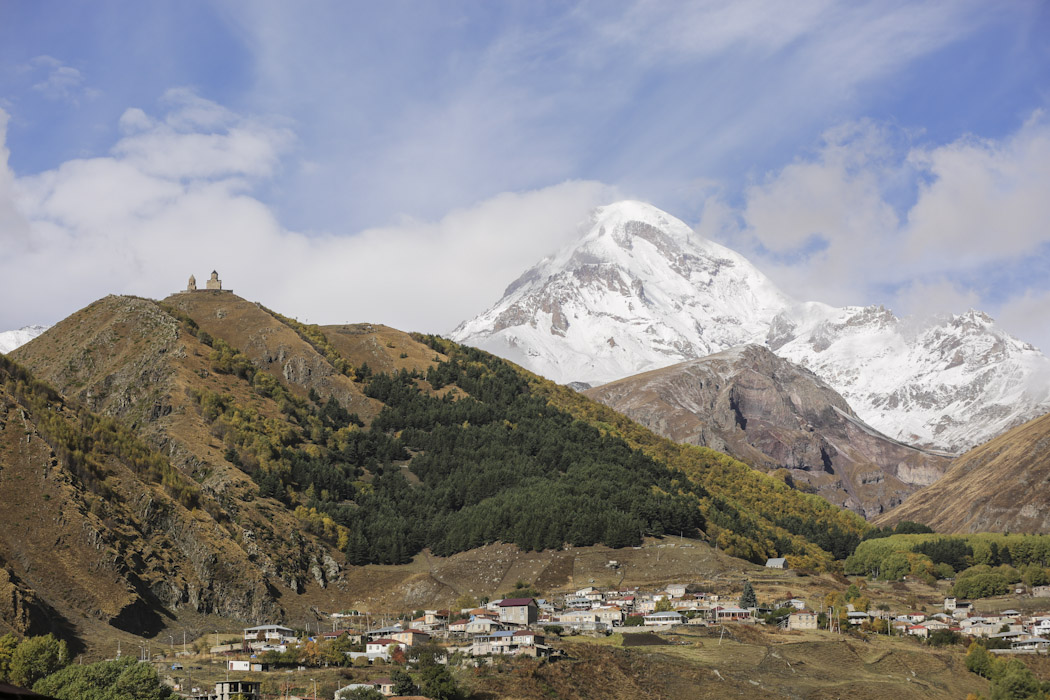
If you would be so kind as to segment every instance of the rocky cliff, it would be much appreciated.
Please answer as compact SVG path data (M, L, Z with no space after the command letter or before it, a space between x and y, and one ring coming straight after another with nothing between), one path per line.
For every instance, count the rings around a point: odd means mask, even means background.
M901 503L909 494L939 478L949 463L948 457L900 444L863 423L840 395L811 372L777 356L763 346L749 345L606 384L583 392L668 438L721 450L765 471L786 470L792 483L870 518Z

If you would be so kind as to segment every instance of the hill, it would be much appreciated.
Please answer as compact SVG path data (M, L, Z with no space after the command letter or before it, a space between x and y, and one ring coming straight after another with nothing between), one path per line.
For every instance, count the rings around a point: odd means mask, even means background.
M943 477L935 483L916 492L899 506L875 521L879 524L893 524L903 519L926 523L939 532L953 533L1000 532L1029 533L1050 533L1050 490L1046 487L1050 480L1050 413L1011 430L955 459Z
M706 446L722 451L766 472L783 469L792 483L867 517L875 516L895 506L920 487L934 482L948 466L949 458L898 443L863 423L840 395L811 372L777 356L763 346L749 345L616 381L585 391L586 395L620 411L645 426L676 441Z
M71 627L98 623L149 636L186 615L215 615L250 622L310 616L312 606L340 607L350 600L407 600L428 589L447 597L464 587L442 583L442 565L418 564L502 541L523 552L560 549L562 545L623 547L671 533L716 545L723 563L727 554L755 562L785 554L801 566L824 568L851 552L866 526L860 519L711 450L674 444L596 403L479 350L374 325L309 327L226 292L202 291L153 300L111 296L91 304L13 353L4 366L6 450L0 458L0 475L5 493L22 492L19 508L0 511L0 559L19 604L1 612L12 625L51 608ZM547 578L567 581L555 566Z

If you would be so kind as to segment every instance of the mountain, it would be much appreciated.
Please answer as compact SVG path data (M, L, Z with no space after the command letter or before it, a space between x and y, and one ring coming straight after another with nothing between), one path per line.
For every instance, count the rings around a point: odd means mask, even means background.
M863 421L896 440L958 452L1050 409L1050 358L999 329L989 317L977 311L926 321L903 320L879 306L834 308L820 303L796 303L739 254L696 235L682 222L650 205L627 201L596 209L575 243L531 268L509 287L494 307L454 329L452 339L494 352L558 382L592 386L747 344L763 344L781 356L812 370L851 403Z
M998 532L1027 533L1050 533L1050 413L1011 430L955 459L946 473L940 480L916 492L901 505L875 521L879 524L893 524L901 520L921 522L930 526L938 532L953 533Z
M787 469L792 483L869 518L895 506L917 489L934 482L948 466L949 458L898 443L863 423L840 395L811 372L777 356L763 346L749 345L611 382L584 392L587 396L608 405L654 431L679 442L701 445L722 451L765 471Z
M507 288L502 299L493 308L456 328L451 338L501 355L561 384L573 381L599 384L750 342L765 335L773 319L791 305L791 301L743 257L722 246L696 236L686 224L649 205L638 202L623 202L595 210L579 242L532 267Z
M584 397L474 348L376 325L307 326L225 291L203 290L173 295L161 302L127 296L108 296L77 312L0 361L0 583L0 625L22 631L56 629L79 638L99 627L152 637L172 625L216 615L245 622L311 617L316 608L339 609L363 600L401 601L401 607L450 603L465 592L441 577L446 559L502 541L523 552L598 545L625 547L670 532L707 541L726 554L755 562L786 554L799 566L821 569L850 553L868 526L859 518L711 450L675 444Z
M780 355L810 369L836 388L866 421L899 440L960 453L1050 409L1050 360L1033 346L1007 335L985 314L974 310L921 323L900 319L882 307L849 307L838 309L819 304L807 304L796 307L776 317L765 339L767 345Z
M36 325L24 327L20 329L0 332L0 354L6 354L23 345L47 330L49 326Z

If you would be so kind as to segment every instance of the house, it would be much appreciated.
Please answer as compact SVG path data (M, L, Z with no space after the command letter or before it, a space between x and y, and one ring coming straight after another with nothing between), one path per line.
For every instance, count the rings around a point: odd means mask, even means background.
M273 644L278 645L286 642L295 640L295 635L292 629L278 625L273 624L269 625L261 625L243 629L243 638L246 645L251 646L256 642Z
M511 655L519 654L540 655L545 655L545 653L537 654L533 649L543 645L544 635L528 630L520 630L518 631L498 631L488 635L480 635L474 638L470 651L472 656L483 656L492 654Z
M803 609L789 615L786 624L787 629L796 630L817 629L817 614L813 612Z
M351 643L356 644L361 643L363 636L361 632L350 629L341 629L323 633L322 638L326 641L334 641L345 635Z
M191 700L230 700L236 696L240 696L240 700L260 700L261 695L260 690L261 686L260 682L250 681L229 680L216 683L214 693L202 694L204 695L191 696Z
M642 623L646 626L667 626L681 624L685 623L685 618L680 613L672 611L665 611L663 612L655 612L644 615Z
M261 672L270 670L268 665L254 660L234 660L232 659L227 661L227 671L233 671L248 672L250 671Z
M1033 586L1030 594L1034 597L1050 597L1050 585L1041 585L1039 586Z
M468 619L462 619L448 624L448 631L452 634L466 634L469 621Z
M1011 648L1017 650L1022 650L1045 651L1050 649L1050 640L1037 636L1019 636L1011 641Z
M607 598L607 602L610 604L625 610L632 610L635 603L635 595L622 595L618 597Z
M503 629L504 625L488 616L476 616L466 623L465 632L470 635L491 633L493 630Z
M806 609L806 603L804 600L796 598L791 598L791 599L784 601L779 604L779 607L792 607L797 610L801 611Z
M915 636L922 638L928 638L930 632L924 624L915 624L907 627L906 630L908 635Z
M681 598L686 594L687 588L687 584L669 584L665 589L668 595L672 598Z
M766 560L765 567L768 568L783 569L787 569L786 558L782 557L777 558L770 558Z
M498 606L499 622L517 626L527 626L536 622L538 618L538 607L533 598L502 599Z
M370 661L379 658L389 661L391 653L397 648L405 645L396 640L387 638L375 640L367 642L365 652Z
M624 613L620 608L613 606L604 606L593 610L596 616L597 622L602 622L611 627L622 625L625 617Z
M729 621L739 621L751 619L752 615L751 611L737 607L720 607L713 608L716 621L722 622Z
M367 638L371 640L388 637L392 634L403 630L403 626L399 623L395 623L394 625L371 630L366 633Z
M870 616L867 612L859 611L852 611L847 613L847 620L850 625L859 625L870 620Z
M401 643L407 647L411 647L420 644L424 644L430 640L430 635L419 630L411 629L398 632L392 633L389 638Z

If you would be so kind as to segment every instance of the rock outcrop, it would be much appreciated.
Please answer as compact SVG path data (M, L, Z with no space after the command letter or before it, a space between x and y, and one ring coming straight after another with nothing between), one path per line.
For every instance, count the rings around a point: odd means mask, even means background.
M863 423L840 395L811 372L781 358L762 346L749 345L606 384L583 392L655 431L674 440L718 449L765 471L787 470L791 482L870 518L901 503L910 493L936 480L947 469L949 457L898 443Z

